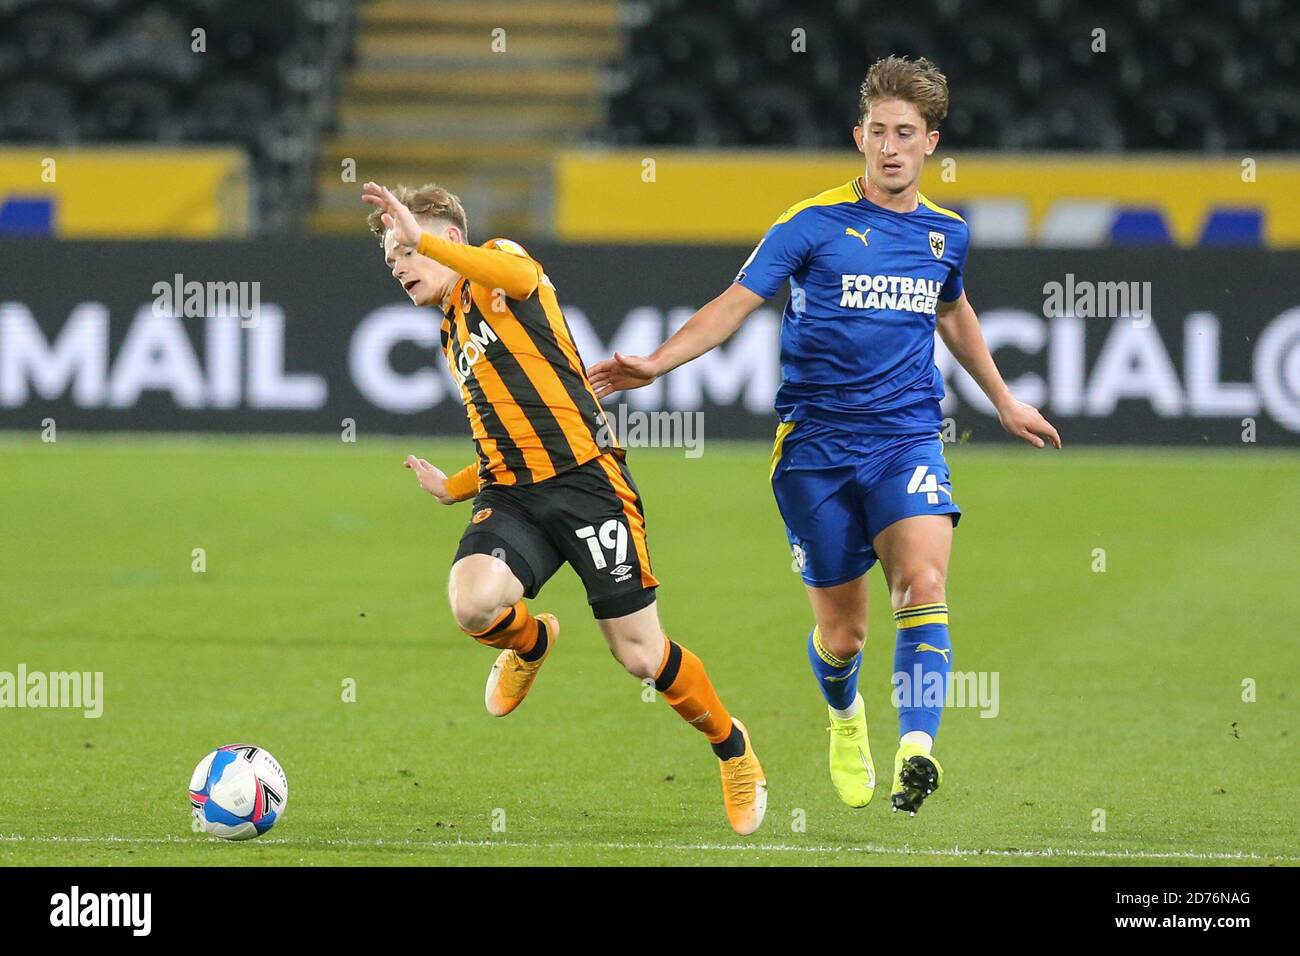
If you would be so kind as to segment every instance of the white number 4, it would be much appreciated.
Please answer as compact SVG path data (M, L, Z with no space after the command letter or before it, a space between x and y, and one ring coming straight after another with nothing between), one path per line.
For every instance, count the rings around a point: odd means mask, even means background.
M602 524L598 534L594 527L589 525L575 530L576 535L587 542L595 566L598 570L606 568L607 564L602 548L615 550L615 565L622 565L626 559L628 543L628 533L626 528L619 520L610 518Z
M928 466L917 465L908 483L907 493L926 493L928 504L939 504L939 491L943 492L951 497L951 493L945 488L939 485L936 476L928 471Z

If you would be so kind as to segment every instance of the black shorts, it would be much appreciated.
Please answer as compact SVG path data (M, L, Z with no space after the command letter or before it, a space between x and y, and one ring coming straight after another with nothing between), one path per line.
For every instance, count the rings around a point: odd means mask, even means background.
M533 598L565 561L580 575L596 619L619 618L652 604L658 582L651 571L646 539L645 520L640 495L624 462L616 454L606 454L539 483L519 486L488 485L474 498L472 520L463 533L455 560L474 554L491 554L503 560L523 585L526 597Z

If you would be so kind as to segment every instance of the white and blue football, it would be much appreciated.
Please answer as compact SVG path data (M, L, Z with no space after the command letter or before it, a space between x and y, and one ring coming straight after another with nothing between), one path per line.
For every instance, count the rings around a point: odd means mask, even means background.
M287 779L278 761L266 749L244 743L222 746L206 755L194 770L189 786L189 793L196 829L226 840L246 840L262 835L271 829L283 816L288 798Z

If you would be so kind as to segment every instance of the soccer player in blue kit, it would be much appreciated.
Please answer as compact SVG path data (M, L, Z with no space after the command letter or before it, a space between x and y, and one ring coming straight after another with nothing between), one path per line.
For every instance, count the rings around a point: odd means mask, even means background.
M807 639L809 660L830 712L830 773L841 799L851 807L865 806L873 796L876 778L857 679L867 625L867 571L879 558L888 584L897 630L894 676L900 735L890 790L893 808L914 813L942 781L942 768L932 752L953 664L945 589L953 529L960 518L940 437L943 382L934 360L934 332L988 397L1006 431L1037 447L1061 447L1058 432L1036 409L1013 398L988 351L962 281L970 234L962 217L931 202L917 190L924 160L934 152L948 107L947 78L928 60L890 56L873 64L862 86L854 141L867 162L864 176L791 206L766 233L728 289L701 309L650 356L615 355L588 370L599 397L646 384L725 341L756 308L788 282L792 291L782 317L780 353L782 380L775 403L779 418L770 478L816 621Z

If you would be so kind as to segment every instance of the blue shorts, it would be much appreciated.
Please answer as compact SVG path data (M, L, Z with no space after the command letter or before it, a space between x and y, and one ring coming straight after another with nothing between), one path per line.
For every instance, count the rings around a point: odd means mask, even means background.
M933 514L950 515L955 527L962 512L953 499L950 475L939 434L900 436L859 435L812 421L781 424L774 449L771 481L794 557L806 584L824 588L854 580L867 572L878 561L871 542L884 528L906 517Z

